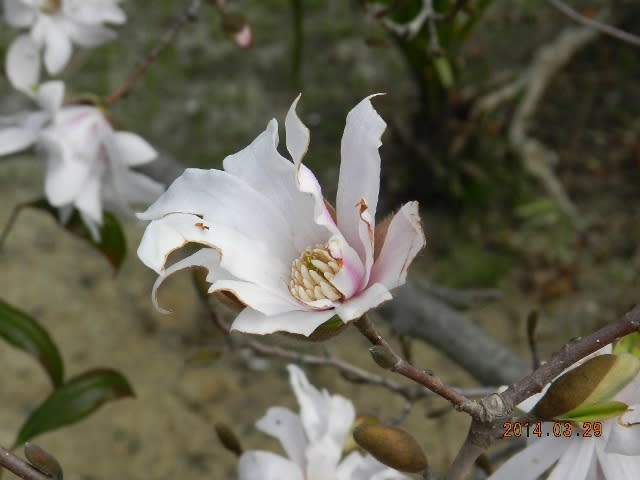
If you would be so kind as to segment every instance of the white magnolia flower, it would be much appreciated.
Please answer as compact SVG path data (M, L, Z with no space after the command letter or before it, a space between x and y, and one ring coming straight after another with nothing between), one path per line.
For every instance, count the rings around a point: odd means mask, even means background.
M273 407L255 424L259 430L278 439L287 455L288 459L267 451L250 451L243 453L239 460L238 469L238 480L409 480L406 476L382 464L370 455L362 455L358 452L353 452L342 459L343 446L355 418L354 407L349 400L338 395L331 395L325 390L320 391L310 384L303 371L294 365L289 365L290 381L300 407L299 416L284 407Z
M126 21L126 15L117 4L122 0L3 0L4 8L4 16L7 23L17 28L29 29L29 33L18 36L11 44L8 50L6 68L7 76L14 87L26 91L37 85L41 66L40 53L44 49L44 61L47 71L54 75L59 73L66 65L71 56L73 43L85 47L96 47L115 37L115 33L103 25L104 23L121 24Z
M540 437L533 436L529 445L502 465L488 480L535 480L556 463L546 480L635 480L640 478L640 374L612 398L630 406L628 411L616 418L602 420L602 435L598 437L564 436L556 437L550 429L551 423L542 424L544 428ZM550 385L518 406L527 412L540 400ZM610 345L598 351L596 355L611 353ZM573 365L570 369L584 362L590 356Z
M341 163L335 215L323 196L317 178L301 162L309 143L309 131L295 114L296 100L288 112L285 123L287 148L294 162L279 156L277 121L273 119L249 147L224 159L224 171L189 169L139 218L151 221L137 250L141 260L160 275L153 290L154 303L157 286L170 274L180 269L198 265L209 269L210 291L228 291L246 306L234 321L231 329L258 334L284 331L308 336L319 326L336 315L345 323L356 318L391 298L390 290L404 283L409 265L425 243L416 202L407 203L398 212L375 229L375 216L378 198L380 170L380 137L386 126L367 98L359 103L348 115L341 148ZM170 253L190 242L196 242L207 247L166 269L165 264Z
M41 107L41 111L23 113L0 120L0 155L11 154L33 146L46 160L45 194L49 204L59 208L63 222L69 217L75 206L95 239L99 238L98 228L102 223L103 202L119 212L130 212L129 203L152 203L164 190L164 186L129 168L150 162L157 156L156 151L143 139L132 132L114 131L101 109L87 105L63 105L64 83L56 81L44 84L36 90L35 96Z

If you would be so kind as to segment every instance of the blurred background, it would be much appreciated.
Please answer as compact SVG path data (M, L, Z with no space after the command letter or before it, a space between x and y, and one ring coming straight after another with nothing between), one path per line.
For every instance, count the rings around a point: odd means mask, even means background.
M204 1L197 20L186 26L140 81L134 92L113 107L114 118L151 142L167 158L191 167L220 168L224 157L247 146L274 117L282 124L290 103L302 91L298 112L311 131L311 147L305 163L318 175L328 199L334 199L337 183L340 141L347 112L366 95L385 92L373 102L389 126L383 140L380 218L410 199L419 199L429 247L416 260L410 276L416 281L453 289L500 289L502 298L470 308L465 315L530 363L525 320L534 309L539 315L537 342L543 359L570 339L611 321L639 299L640 239L640 48L595 32L569 19L549 2L489 0L461 2L434 0L436 12L456 12L452 18L411 28L422 1L227 0L221 12ZM70 374L97 365L117 368L129 378L138 397L111 404L84 422L39 437L37 442L56 455L70 477L87 480L113 478L234 478L236 458L219 444L212 425L222 421L233 428L246 449L278 450L280 446L255 430L254 424L272 404L297 408L281 361L260 359L244 351L231 352L208 364L195 365L187 359L206 346L226 344L202 308L188 273L176 275L160 290L160 303L175 313L165 317L154 311L149 297L155 276L134 255L144 226L131 218L125 222L129 251L125 265L116 276L101 256L39 212L24 211L0 255L0 290L2 298L30 313L45 325L62 351ZM137 0L124 3L129 18L116 41L92 51L77 51L64 76L71 93L104 96L113 91L188 5L188 0ZM0 445L9 445L24 418L50 388L45 376L30 358L0 342ZM426 399L415 405L403 425L420 440L437 472L444 470L466 434L467 417L447 410L442 400ZM42 195L42 164L31 154L0 159L0 225L7 221L14 205ZM391 419L403 409L403 399L373 387L352 385L330 368L306 368L313 384L352 398L358 411ZM640 4L630 0L570 1L577 13L640 35ZM426 342L413 342L414 361L457 387L478 386L478 381ZM326 344L334 354L375 371L362 338L349 330ZM253 46L244 50L229 39L229 14L241 13L253 32ZM30 106L0 78L0 114L6 115ZM16 32L3 25L0 30L1 57ZM319 346L295 346L321 352Z

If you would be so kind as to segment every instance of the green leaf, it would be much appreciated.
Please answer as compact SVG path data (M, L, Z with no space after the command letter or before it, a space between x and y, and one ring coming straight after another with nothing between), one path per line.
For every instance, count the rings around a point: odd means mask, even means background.
M628 353L640 358L640 333L634 332L623 337L617 341L613 348L613 354Z
M108 212L103 212L103 225L99 228L100 237L100 241L95 241L92 236L77 210L74 210L67 223L61 226L74 235L81 238L89 243L98 251L103 254L116 271L120 268L126 255L126 240L121 225L115 216ZM0 237L0 248L1 248L17 217L23 208L34 208L48 213L59 222L59 214L57 208L49 204L46 199L42 198L33 201L27 202L17 205L14 209L10 219Z
M628 409L628 405L622 402L616 401L608 401L591 405L587 407L579 408L558 417L559 419L577 422L594 421L598 421L603 420L620 415Z
M57 389L35 410L31 414L21 428L16 438L15 445L21 444L40 434L77 422L86 417L106 402L129 396L134 396L134 392L125 377L115 370L107 369L94 369L86 372L69 380Z
M47 332L35 319L0 299L0 336L12 345L32 355L39 361L46 371L54 387L61 385L64 378L64 370L62 358L55 344Z

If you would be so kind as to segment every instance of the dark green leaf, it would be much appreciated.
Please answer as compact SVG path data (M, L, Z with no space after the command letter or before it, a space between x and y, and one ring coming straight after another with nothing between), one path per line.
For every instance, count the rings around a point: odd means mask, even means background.
M21 444L42 433L56 429L79 421L97 409L106 402L133 395L133 391L127 380L118 372L110 369L96 369L84 373L69 380L57 389L30 415L21 428L16 439L15 445Z
M56 346L47 332L35 319L5 302L0 299L0 336L12 345L34 356L43 366L55 387L62 384L64 377L64 370L62 358Z
M123 262L126 255L126 240L120 224L116 217L108 212L103 212L103 225L99 228L100 236L100 241L95 241L90 232L82 220L77 210L74 211L67 223L62 225L66 230L88 242L101 253L102 253L115 269L118 270ZM59 221L58 209L49 204L46 199L41 198L33 201L24 203L15 207L11 217L0 238L0 248L22 208L34 208L48 213Z

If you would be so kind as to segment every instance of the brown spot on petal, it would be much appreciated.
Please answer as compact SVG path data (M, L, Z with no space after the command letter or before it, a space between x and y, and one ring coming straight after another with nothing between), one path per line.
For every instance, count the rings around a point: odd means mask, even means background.
M210 228L208 226L201 222L197 223L196 222L195 227L196 227L204 231L208 231Z
M381 222L377 224L375 229L374 236L374 262L376 261L384 244L389 226L395 214L396 213L391 213Z

